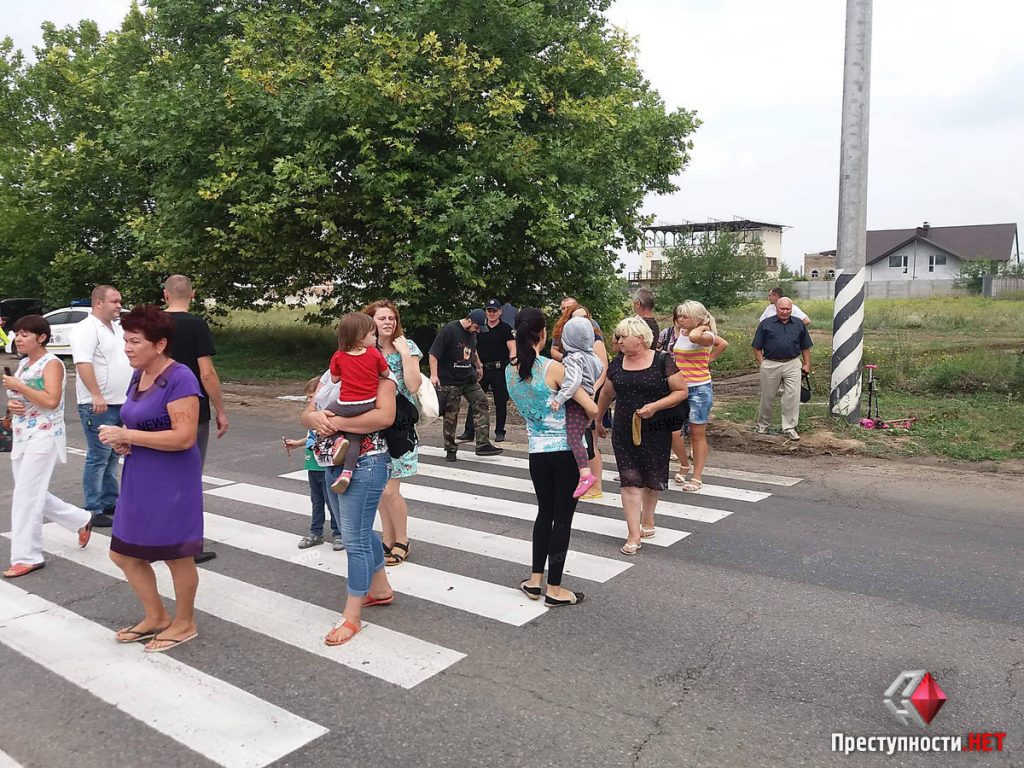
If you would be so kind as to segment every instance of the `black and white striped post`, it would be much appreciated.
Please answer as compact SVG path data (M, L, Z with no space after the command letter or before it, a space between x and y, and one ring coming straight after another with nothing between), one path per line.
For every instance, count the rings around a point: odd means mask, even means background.
M861 372L863 357L863 320L864 316L868 145L871 27L872 0L847 0L847 6L840 172L839 206L831 372L830 413L854 423L860 418Z

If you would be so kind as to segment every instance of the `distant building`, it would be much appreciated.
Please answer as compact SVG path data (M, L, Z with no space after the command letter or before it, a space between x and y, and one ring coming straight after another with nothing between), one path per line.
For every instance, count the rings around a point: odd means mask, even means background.
M707 235L715 239L720 232L730 232L738 234L741 243L761 242L766 260L766 269L771 277L777 277L782 260L782 231L787 225L743 219L735 219L730 221L711 221L703 223L685 222L680 224L648 226L643 231L643 252L641 270L627 274L630 285L649 287L664 279L665 249L695 244Z
M876 230L867 232L866 250L867 280L872 281L915 279L952 280L958 277L965 263L987 262L994 272L1000 265L1013 260L1020 262L1020 255L1017 225L1013 223L1001 224L932 227L925 221L922 226L912 229ZM836 250L805 254L804 273L810 280L829 280L834 279Z

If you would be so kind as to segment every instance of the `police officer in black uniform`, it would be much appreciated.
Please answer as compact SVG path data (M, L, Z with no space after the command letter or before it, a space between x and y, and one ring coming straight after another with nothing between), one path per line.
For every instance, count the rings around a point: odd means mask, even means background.
M493 395L495 410L495 423L494 442L501 442L505 440L505 426L509 396L505 376L505 369L515 350L514 332L511 326L502 320L502 303L496 299L490 299L485 305L486 323L480 327L477 337L477 352L483 368L483 377L480 383L485 392L490 391ZM475 438L472 415L472 407L467 412L466 424L463 433L457 438L457 442L472 442Z

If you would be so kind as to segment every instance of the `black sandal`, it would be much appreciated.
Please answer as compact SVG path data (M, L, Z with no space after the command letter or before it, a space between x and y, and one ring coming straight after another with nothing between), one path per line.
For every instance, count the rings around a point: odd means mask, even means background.
M395 566L402 564L407 559L409 551L409 543L404 543L396 542L385 555L386 565ZM396 551L398 549L404 550L401 554Z
M520 588L531 600L539 600L542 594L542 587L538 585L534 586L529 584L529 579L521 581Z
M571 598L562 600L554 598L549 595L545 595L545 605L548 607L555 607L575 605L584 601L584 593L580 592L569 592L572 596Z

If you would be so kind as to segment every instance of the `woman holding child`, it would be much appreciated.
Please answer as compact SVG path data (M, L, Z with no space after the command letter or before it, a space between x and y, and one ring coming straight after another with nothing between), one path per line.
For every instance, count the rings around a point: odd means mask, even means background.
M520 583L520 587L532 600L539 600L543 593L547 607L572 606L584 601L583 593L570 591L561 586L577 500L574 495L580 476L570 445L565 408L553 409L551 403L564 384L566 373L562 364L542 355L547 336L545 315L538 309L526 308L517 313L516 356L505 371L509 395L526 422L530 472L538 502L538 509L533 531L532 566L530 577ZM582 398L590 417L595 413L594 402L588 398ZM547 569L547 588L543 587L545 565Z
M346 643L362 630L361 616L363 607L391 604L395 597L385 571L384 552L380 538L372 529L377 508L390 476L391 460L382 430L392 425L395 419L397 384L393 375L378 380L375 400L371 409L357 416L341 417L323 408L323 401L316 398L307 405L301 419L304 426L326 436L344 432L361 435L358 459L345 493L336 496L339 506L339 523L347 552L347 598L341 619L324 639L330 647ZM340 466L327 469L329 479L338 476L343 470Z

